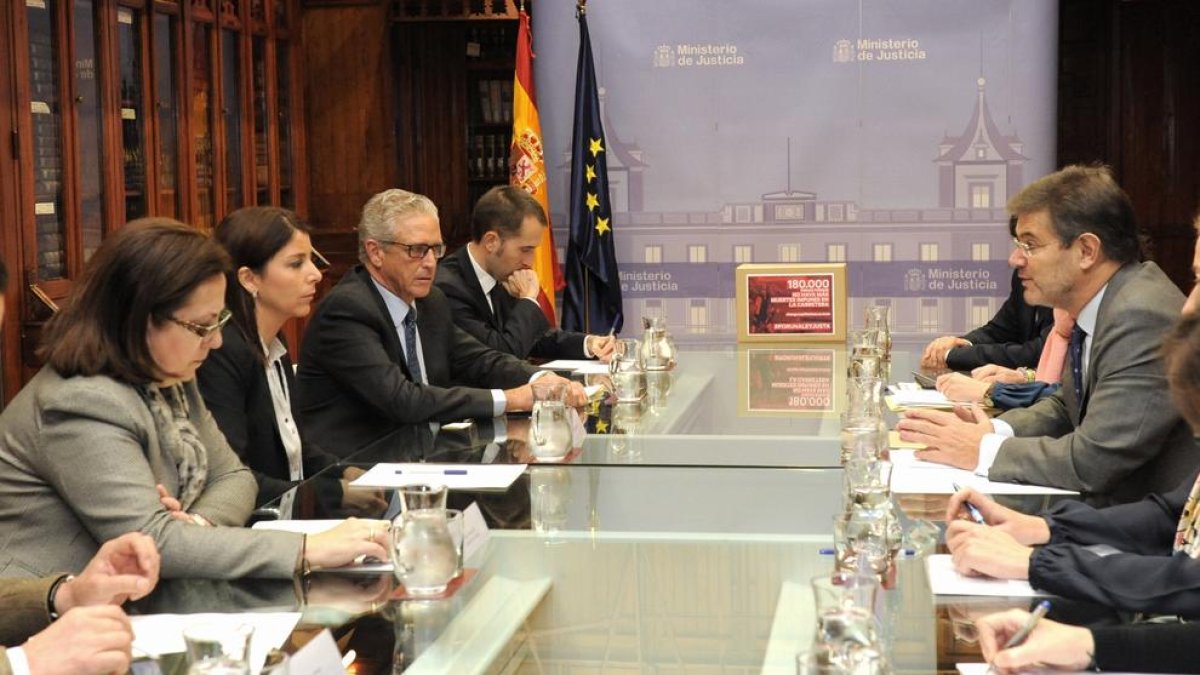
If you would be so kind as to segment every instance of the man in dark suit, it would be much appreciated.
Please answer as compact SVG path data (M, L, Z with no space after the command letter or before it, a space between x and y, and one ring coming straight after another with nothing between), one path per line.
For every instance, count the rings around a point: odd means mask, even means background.
M426 197L394 188L373 196L364 207L359 229L360 264L349 272L320 304L306 329L297 379L300 424L307 437L325 448L337 450L358 448L404 424L493 417L509 411L530 410L533 397L529 382L536 377L565 382L557 376L537 370L513 356L489 348L453 324L451 308L442 292L432 286L438 260L445 252L435 205ZM587 402L580 384L570 383L568 399L573 406Z
M1010 285L1010 294L992 319L985 324L962 336L942 336L930 342L923 350L921 367L934 369L947 368L959 371L969 371L984 365L995 364L1009 368L1036 367L1047 335L1053 326L1053 312L1051 308L1031 305L1025 302L1023 289L1018 270L1014 269ZM1016 236L1017 217L1012 217L1009 224L1010 234Z
M548 220L541 204L522 188L511 186L499 186L491 189L479 199L471 215L472 240L444 261L438 268L435 283L445 294L452 308L455 323L487 346L522 358L533 357L551 359L607 358L611 354L615 341L612 336L599 336L563 331L551 326L538 301L540 288L539 278L531 266Z
M1200 455L1196 453L1192 432L1171 402L1159 354L1162 339L1179 315L1185 298L1155 263L1139 262L1140 242L1129 199L1104 168L1071 166L1030 184L1009 202L1009 210L1017 215L1016 247L1008 262L1017 269L1027 303L1065 309L1076 321L1060 390L1025 409L1012 410L990 422L977 408L964 412L970 421L944 412L909 412L899 425L902 439L927 444L918 457L975 471L993 480L1026 482L1078 490L1094 504L1132 502L1151 492L1170 492L1185 476L1194 475Z

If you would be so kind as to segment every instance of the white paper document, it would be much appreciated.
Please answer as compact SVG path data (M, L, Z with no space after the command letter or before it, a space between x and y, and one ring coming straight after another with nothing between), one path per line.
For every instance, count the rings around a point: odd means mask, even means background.
M350 483L355 487L394 488L407 484L418 483L441 484L451 489L506 490L525 470L526 464L448 464L426 463L380 463Z
M955 665L960 675L987 675L995 672L990 670L989 664L985 663L960 663ZM1095 671L1074 671L1052 670L1034 669L1020 671L1025 675L1049 675L1052 673L1055 675L1071 675L1074 673L1090 673ZM1135 673L1111 673L1108 675L1140 675Z
M272 530L294 532L304 534L315 534L326 531L345 521L337 519L316 519L312 520L286 520L260 521L253 524L251 529ZM318 571L327 572L362 574L376 574L393 572L393 564L389 561L381 562L360 562L336 568L325 568Z
M893 467L891 489L894 494L953 494L955 484L961 487L971 487L984 494L995 495L1030 495L1053 494L1058 495L1079 494L1075 491L1045 486L991 481L971 471L917 459L912 450L892 449L889 454Z
M251 642L251 672L256 673L261 669L270 650L282 646L301 617L300 613L217 613L134 615L129 616L134 632L134 648L154 656L184 652L186 648L183 636L184 629L190 626L208 623L217 623L232 626L243 624L253 626L254 630Z
M325 629L293 654L288 664L288 675L341 675L345 673L346 669L342 662L342 657L330 631Z
M927 390L923 389L911 390L904 389L894 392L891 396L895 405L906 408L917 407L951 408L955 404L943 394L936 390Z
M947 554L937 554L927 557L926 564L931 590L934 595L982 596L993 597L1048 597L1049 594L1037 591L1025 580L1010 580L963 576L954 569L951 556Z
M490 531L482 514L476 502L472 502L463 512L464 526L464 533L462 557L464 562L472 559L486 544L490 537Z
M569 371L580 374L609 374L609 365L599 360L574 360L560 359L537 366L540 368L561 371Z

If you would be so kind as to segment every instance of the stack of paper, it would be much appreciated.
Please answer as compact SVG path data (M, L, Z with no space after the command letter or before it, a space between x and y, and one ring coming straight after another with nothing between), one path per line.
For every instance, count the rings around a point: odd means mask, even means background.
M936 554L927 557L926 564L931 590L934 595L979 596L996 597L1046 597L1050 594L1037 591L1025 580L998 579L984 577L974 577L962 575L954 569L951 556L946 554Z
M413 483L441 484L451 489L468 489L479 490L494 489L505 490L526 470L526 464L449 464L427 463L380 463L350 483L354 487L377 488L394 488Z
M918 389L918 390L899 390L884 398L891 409L907 408L939 408L946 409L954 407L954 403L939 391L933 390Z
M559 359L538 366L539 368L560 371L568 371L579 374L609 374L609 364L596 360L577 360Z
M912 450L892 449L888 455L893 466L891 482L891 491L896 494L951 494L955 492L954 486L971 487L984 494L1006 494L1013 495L1042 494L1079 494L1075 491L1045 486L991 481L971 471L917 459Z

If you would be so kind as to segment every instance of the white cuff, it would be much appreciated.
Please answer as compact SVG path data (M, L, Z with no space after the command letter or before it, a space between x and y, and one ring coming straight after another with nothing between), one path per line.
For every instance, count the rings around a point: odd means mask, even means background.
M985 435L980 442L978 462L974 473L987 479L991 466L994 462L1004 441L1014 435L1011 425L997 419L991 420L994 432Z
M583 343L583 350L584 358L589 359L595 358L588 346L591 336L586 334Z
M491 391L493 399L493 417L498 417L504 415L507 404L507 400L503 390L497 389L492 389Z
M540 369L530 377L527 384L532 384L538 379L544 376L552 373L554 371L547 369Z
M5 652L12 675L31 675L27 658L22 647L18 647L9 649Z
M492 443L503 443L507 441L507 418L504 416L498 416L493 419L493 434Z

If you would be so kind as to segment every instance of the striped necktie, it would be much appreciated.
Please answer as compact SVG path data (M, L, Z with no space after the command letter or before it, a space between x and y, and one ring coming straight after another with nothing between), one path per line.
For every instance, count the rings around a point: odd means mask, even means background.
M420 383L424 382L417 352L416 307L410 309L403 321L405 340L405 357L413 382Z

